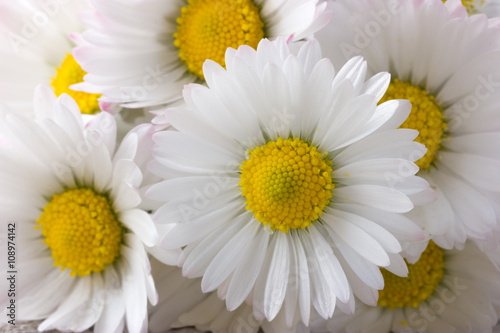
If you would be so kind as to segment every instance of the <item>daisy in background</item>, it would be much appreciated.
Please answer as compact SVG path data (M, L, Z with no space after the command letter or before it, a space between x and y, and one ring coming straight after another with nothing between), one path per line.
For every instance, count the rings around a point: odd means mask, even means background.
M152 274L157 284L159 297L157 305L150 309L149 330L154 333L163 333L174 327L194 327L201 331L209 331L215 333L237 332L256 333L261 329L266 333L309 332L309 328L299 321L299 317L295 318L291 329L286 325L283 308L273 321L257 320L253 314L252 306L244 303L234 311L227 311L225 302L219 299L216 292L208 293L202 293L200 285L201 279L188 279L182 276L180 268L163 265L154 259L151 260Z
M202 292L218 291L218 296L225 300L228 311L236 310L245 300L252 304L256 320L273 321L282 308L289 328L297 317L307 326L313 310L325 319L332 315L338 298L348 312L354 311L352 293L375 297L377 289L383 289L383 279L378 267L382 266L402 276L408 272L400 254L402 241L421 241L425 237L418 227L402 215L414 208L410 198L428 190L428 183L412 174L419 170L412 161L398 156L416 152L416 160L425 154L425 147L412 141L418 134L415 130L397 129L411 111L408 101L389 101L377 106L390 81L388 73L380 73L365 81L366 64L361 57L354 58L336 73L328 59L321 59L321 51L316 41L307 42L296 55L291 53L284 39L280 38L275 43L263 39L256 50L247 46L227 50L225 62L227 69L212 61L205 62L204 73L208 86L189 84L184 90L186 106L168 109L163 118L178 131L161 131L153 136L156 143L151 170L166 180L152 187L145 195L166 203L156 212L154 220L172 227L162 238L161 246L167 249L184 248L178 263L186 277L201 277ZM394 172L401 166L413 171L402 176L399 184L389 185L385 173ZM346 272L340 267L339 258L348 261L352 269Z
M92 45L79 47L75 51L75 57L88 74L81 89L88 92L99 92L103 94L101 101L115 103L131 108L144 107L155 107L181 99L183 85L194 82L202 83L204 79L202 67L207 58L225 66L224 54L228 47L236 48L241 45L248 45L254 48L263 37L273 39L279 36L286 36L293 40L306 38L326 24L332 16L331 12L325 10L327 4L314 0L174 0L170 1L158 0L137 1L133 0L92 0L95 10L80 16L89 29L82 35Z
M407 278L401 278L383 270L385 285L379 296L378 305L375 307L359 304L354 315L346 315L342 313L335 313L332 319L325 321L321 319L312 324L311 331L317 333L322 332L355 333L367 332L376 333L400 333L423 332L437 333L450 332L470 333L481 332L491 332L498 319L497 313L500 308L500 273L480 250L472 243L467 243L462 251L442 249L430 241L417 263L409 265L409 273Z
M108 113L102 112L85 124L75 101L64 93L57 99L49 87L40 87L35 91L35 120L16 113L3 112L0 116L0 130L7 139L0 146L0 208L5 234L8 222L16 224L16 245L19 249L16 265L17 274L17 320L43 320L38 330L82 331L94 325L94 332L122 332L125 326L128 332L141 332L147 329L147 298L154 304L158 300L151 274L146 249L157 244L157 231L150 216L141 207L141 197L139 193L143 177L139 166L142 158L138 146L145 137L144 129L139 128L129 133L115 150L116 128L114 118ZM8 295L2 295L0 301L4 310Z
M369 73L387 71L391 73L391 83L382 101L397 98L409 99L412 104L412 113L401 127L420 130L416 141L425 144L428 150L425 156L416 162L420 169L418 175L426 179L437 194L437 200L433 203L418 207L407 215L422 226L438 245L444 248L462 247L467 239L488 240L497 224L499 201L492 199L500 194L500 152L496 143L500 141L500 115L498 111L500 97L500 27L483 15L468 16L460 1L449 0L444 4L439 0L416 1L364 0L354 1L338 0L329 4L337 14L336 19L317 35L319 42L334 65L341 66L353 55L362 55L367 60Z
M28 0L18 1L0 0L0 101L6 104L15 111L29 115L33 115L33 93L36 86L40 84L51 85L56 95L66 93L72 96L78 104L81 112L85 114L96 114L99 110L98 95L74 91L69 87L82 81L85 74L72 56L72 49L77 41L78 37L75 33L82 32L84 28L77 16L81 11L90 8L85 0L61 1L44 1Z
M149 121L153 118L147 110L130 110L111 103L100 103L100 93L78 91L85 73L72 55L74 45L85 45L86 41L82 39L80 33L85 29L78 17L79 13L90 8L88 1L84 0L63 1L59 0L42 1L32 0L16 1L0 0L0 102L6 104L14 111L33 116L33 91L38 84L50 85L57 96L63 93L69 94L77 103L84 117L91 117L103 110L113 114L117 123L117 135L118 143L135 126Z

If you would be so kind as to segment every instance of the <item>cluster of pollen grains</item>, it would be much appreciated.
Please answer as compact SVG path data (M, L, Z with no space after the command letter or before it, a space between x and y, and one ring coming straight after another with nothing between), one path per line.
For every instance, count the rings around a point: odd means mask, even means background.
M53 78L51 84L54 89L57 96L61 95L62 93L66 93L72 97L77 103L80 109L81 113L88 114L96 114L99 110L98 98L102 95L98 94L94 94L71 90L69 87L74 84L83 82L83 78L86 72L82 70L80 66L71 54L68 54L62 63L60 68L56 68L57 72L55 78Z
M44 207L43 212L37 222L41 228L44 241L51 251L55 266L62 266L62 271L66 268L71 269L71 276L85 276L95 272L99 272L105 269L107 265L111 264L119 257L123 234L123 229L105 196L97 194L92 190L87 188L69 189L61 194L54 195L49 203Z
M317 148L297 138L293 139L285 139L279 138L275 141L271 141L264 145L251 150L248 158L241 167L240 184L242 193L246 200L246 209L252 211L256 219L265 225L269 225L273 230L277 229L286 233L290 229L305 228L320 216L331 198L333 189L331 160L324 154L318 153Z
M258 7L250 0L188 0L188 4L181 9L181 15L177 20L178 25L177 31L174 35L174 44L179 50L179 57L185 64L190 72L204 80L202 66L206 59L212 60L225 67L225 54L227 47L237 48L242 45L248 45L256 49L259 42L264 36L264 24L260 17Z
M418 307L420 303L429 298L441 281L444 273L444 265L443 250L436 245L431 241L426 249L422 254L419 260L414 264L408 264L408 268L409 272L406 278L397 276L384 269L381 270L384 278L385 285L383 290L379 291L378 305L391 308Z
M469 14L473 14L477 13L478 9L478 7L480 7L484 5L484 0L461 0L462 5L466 8ZM443 0L443 4L444 3L448 0Z
M419 87L395 79L389 86L385 94L379 103L394 99L408 99L412 105L411 113L401 127L418 130L419 134L415 141L424 144L427 149L426 154L415 163L422 169L429 167L434 160L436 152L439 150L444 133L447 126L443 118L442 109L435 103L433 95L429 95L426 91Z

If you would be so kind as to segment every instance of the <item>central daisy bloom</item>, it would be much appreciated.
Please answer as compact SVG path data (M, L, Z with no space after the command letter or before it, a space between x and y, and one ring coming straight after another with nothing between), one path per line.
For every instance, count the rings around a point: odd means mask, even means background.
M246 199L247 209L252 211L257 220L265 225L269 225L274 230L278 229L283 232L288 232L289 229L305 228L321 215L331 196L331 192L334 187L331 174L332 168L326 152L322 154L313 146L297 138L285 140L278 138L250 151L249 157L241 167L241 180L239 184Z
M174 35L175 40L174 45L179 48L179 56L190 72L204 80L202 66L206 59L210 59L225 67L224 55L228 47L236 48L241 45L248 45L256 49L259 41L264 37L264 24L260 17L258 7L250 0L189 0L187 5L181 9L181 15L177 20L178 25L177 31Z
M72 97L77 103L82 114L96 114L99 110L99 105L98 98L102 95L98 94L93 94L70 89L71 85L83 82L83 77L87 74L81 68L72 55L68 54L63 61L60 67L56 69L58 74L53 78L51 84L54 89L56 96L66 93Z
M107 265L113 263L119 255L124 231L117 219L106 197L96 193L90 189L71 189L59 194L55 194L44 208L41 216L37 221L42 229L42 234L45 238L44 242L51 249L55 267L61 265L63 269L68 268L72 270L71 275L85 276L93 272L99 272L105 269Z
M408 264L408 277L400 277L382 268L382 273L384 277L384 289L379 291L378 305L391 308L418 307L420 303L426 300L433 294L435 289L441 282L444 272L444 263L443 250L432 242L429 242L428 246L419 259L415 264Z
M165 204L155 212L155 220L166 224L161 247L184 250L182 264L183 276L200 278L203 292L218 290L218 295L224 299L230 312L251 298L256 320L274 321L281 309L288 328L300 318L307 327L314 311L324 318L331 317L338 302L349 302L352 287L365 286L354 292L373 294L372 289L383 289L383 277L376 267L385 267L403 275L400 238L409 242L424 239L423 231L399 215L413 209L409 195L428 190L428 183L415 175L419 168L410 161L395 156L394 147L402 155L417 151L422 156L426 148L413 140L418 134L416 130L398 129L411 111L409 101L393 100L378 105L390 82L388 73L380 73L365 81L366 63L358 56L336 71L328 59L323 58L316 40L306 42L297 54L292 53L284 37L272 42L264 38L255 49L245 46L226 51L227 70L212 60L206 61L203 68L208 85L189 84L184 91L186 105L159 114L156 123L167 122L177 130L156 132L152 171L167 179L151 187L146 195ZM387 183L386 172L396 172L403 161L412 171L401 176L396 188ZM346 261L353 266L347 273L341 265Z
M444 120L442 110L435 102L435 97L419 87L406 82L401 82L396 78L390 85L380 102L384 102L393 99L408 99L412 104L412 111L406 120L400 127L419 130L419 134L415 140L425 145L427 149L426 153L422 158L415 162L421 169L425 169L429 167L434 160L436 152L438 151L447 125Z

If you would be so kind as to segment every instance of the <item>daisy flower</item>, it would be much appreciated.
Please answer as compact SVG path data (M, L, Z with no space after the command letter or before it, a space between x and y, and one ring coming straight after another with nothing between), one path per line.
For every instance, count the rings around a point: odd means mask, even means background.
M469 16L459 1L448 1L444 4L438 0L392 2L388 0L366 0L354 1L340 0L331 3L332 9L338 13L337 18L317 35L319 42L334 64L340 66L352 55L362 55L367 60L369 73L390 71L392 80L382 101L397 98L409 99L412 104L412 112L401 127L420 130L416 141L425 144L428 150L425 156L416 162L420 169L418 175L426 179L437 193L437 200L433 203L419 206L408 215L421 225L440 247L449 249L462 246L467 239L487 240L499 217L495 212L499 202L490 198L500 193L500 152L496 143L500 140L498 107L500 99L500 27L482 15Z
M125 326L129 332L141 332L147 328L147 298L154 304L157 298L145 247L155 246L158 237L156 229L150 216L140 208L141 200L138 190L142 181L142 172L134 160L138 155L138 143L142 130L133 131L126 136L119 147L115 150L116 127L114 119L109 113L101 113L85 124L75 101L64 93L57 99L49 87L39 87L35 94L35 120L15 113L1 113L0 132L6 134L7 141L0 145L0 208L3 224L14 223L16 229L17 263L17 320L45 320L37 327L40 331L54 329L65 331L82 331L94 325L94 332L122 332ZM9 300L3 294L0 300L3 309ZM5 224L2 229L4 239L7 228Z
M88 92L100 91L103 95L102 102L121 102L123 106L134 108L156 106L178 100L182 97L181 92L184 85L193 82L203 82L204 78L202 67L205 60L210 59L225 66L224 54L228 47L236 48L241 45L248 45L255 48L260 40L264 37L273 39L279 36L285 36L297 40L307 37L325 25L332 16L331 12L325 11L326 3L321 3L317 0L179 0L168 1L160 0L132 1L114 0L93 0L96 11L81 16L89 29L84 33L84 37L91 45L77 48L75 52L76 59L89 74L85 78L85 85L81 86Z
M409 101L390 101L377 106L390 81L388 73L380 73L365 81L366 64L361 57L354 58L336 74L330 60L321 58L321 51L316 41L307 42L296 55L291 53L284 39L280 38L275 44L264 38L256 50L247 46L228 50L226 56L227 71L214 61L207 61L203 68L208 87L192 83L184 89L186 106L168 109L164 118L178 131L162 131L152 137L157 143L150 169L166 180L150 188L146 195L166 203L155 213L155 220L172 226L160 243L167 249L184 248L179 263L186 277L202 277L202 291L207 292L218 289L219 297L225 299L229 311L236 310L247 298L253 306L257 320L273 320L283 306L288 319L298 317L308 325L312 306L324 318L331 317L338 299L344 303L350 300L349 279L340 265L338 257L345 257L363 282L381 290L383 282L377 267L382 266L405 274L399 237L412 241L423 240L423 233L417 226L399 214L414 208L409 196L418 195L429 187L426 181L413 175L418 169L412 160L396 157L411 151L419 152L417 159L426 152L422 145L412 141L418 133L414 130L396 129L411 111ZM404 166L411 171L401 176L401 182L391 187L385 173L394 171Z
M75 99L82 113L87 114L94 114L99 111L98 94L91 94L72 90L72 85L83 81L84 72L72 56L72 49L78 41L79 37L75 34L83 31L84 27L77 17L82 10L90 8L85 0L64 1L44 1L30 0L18 1L0 0L0 100L17 112L32 116L33 108L33 92L36 86L40 84L51 85L57 96L66 93Z
M402 278L385 271L383 272L385 285L379 296L378 306L374 307L360 304L354 315L336 314L329 321L319 320L312 324L311 332L337 332L353 333L370 332L374 333L449 332L471 333L476 332L491 332L498 319L497 314L500 302L500 274L484 254L472 243L467 243L462 251L454 250L445 250L430 242L416 264L409 264L409 273L407 278Z
M150 310L149 328L152 333L163 333L174 327L178 328L190 326L202 331L209 331L214 333L237 332L257 333L261 328L265 333L310 332L308 328L302 323L298 322L299 318L295 318L291 326L287 326L284 316L284 310L281 310L277 317L271 322L264 320L257 320L253 314L252 306L244 303L237 309L231 312L227 311L224 301L219 299L216 292L208 293L202 293L200 286L201 279L188 279L182 276L180 268L164 265L152 258L152 274L157 284L159 297L157 305Z

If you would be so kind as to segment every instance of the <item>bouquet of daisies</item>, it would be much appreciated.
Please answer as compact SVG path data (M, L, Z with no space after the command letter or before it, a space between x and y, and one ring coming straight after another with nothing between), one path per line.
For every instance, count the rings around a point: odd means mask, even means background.
M493 332L500 315L500 1L491 0L0 0L0 269L5 276L0 281L1 330L20 332L19 324L36 321L38 331L117 333L167 332L184 327L218 333L344 332L348 333Z

